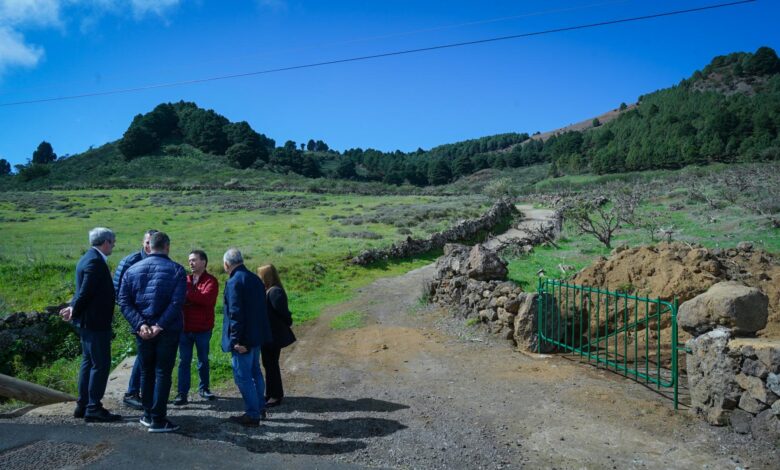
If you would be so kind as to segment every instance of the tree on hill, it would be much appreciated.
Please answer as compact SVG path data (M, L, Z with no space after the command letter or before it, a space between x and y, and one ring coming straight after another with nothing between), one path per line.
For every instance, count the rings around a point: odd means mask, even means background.
M779 73L780 71L780 60L774 50L768 47L760 47L747 61L743 68L746 73L757 75L763 75Z
M159 146L159 141L154 134L143 125L131 125L123 135L123 137L118 143L118 149L128 161L140 156L147 155L156 150Z
M343 158L339 163L336 170L336 176L341 179L357 179L357 174L355 164L350 158Z
M56 160L57 156L54 152L51 144L45 141L42 141L32 155L32 164L47 164Z
M257 149L251 147L245 143L237 143L228 148L225 155L232 166L243 169L247 168L253 164L258 158Z
M300 171L302 175L311 178L318 178L322 176L321 168L317 159L310 155L306 155L303 159Z
M0 176L2 176L10 174L11 170L11 166L9 162L5 159L0 158Z
M429 166L428 179L429 183L433 185L440 185L448 183L451 179L452 175L449 165L445 159L438 159Z

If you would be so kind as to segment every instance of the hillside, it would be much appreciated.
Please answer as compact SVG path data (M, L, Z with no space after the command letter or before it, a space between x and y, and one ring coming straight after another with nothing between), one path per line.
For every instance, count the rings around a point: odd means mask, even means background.
M163 186L172 187L242 185L275 189L303 189L315 191L399 192L418 191L412 187L441 186L488 169L520 168L549 163L549 176L669 169L720 162L724 163L780 160L780 60L774 50L763 46L754 53L740 52L714 58L710 64L675 86L638 97L638 102L556 130L531 136L525 133L510 133L478 138L407 153L354 148L342 152L332 151L324 141L310 139L307 144L288 141L278 147L274 140L252 129L247 122L232 122L215 112L187 102L162 103L148 113L136 115L121 139L70 158L18 166L18 177L0 177L0 189ZM337 184L312 183L321 180L339 180Z

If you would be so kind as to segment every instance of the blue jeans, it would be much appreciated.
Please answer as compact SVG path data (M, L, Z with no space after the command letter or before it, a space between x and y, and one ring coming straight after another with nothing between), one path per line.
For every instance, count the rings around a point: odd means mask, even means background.
M197 368L200 381L199 390L209 389L209 345L212 334L211 330L206 332L192 333L182 332L180 336L179 345L178 390L180 395L186 396L190 389L191 383L190 368L192 360L193 350L193 343L197 352Z
M237 385L245 403L245 414L249 417L255 419L260 419L261 411L265 408L264 391L265 386L260 367L260 346L251 348L246 354L240 354L235 351L231 352L232 356L232 364L235 383Z
M83 328L79 328L79 333L82 350L82 360L78 380L78 397L77 402L78 406L84 408L87 415L97 413L102 407L101 401L105 392L111 365L111 352L110 345L112 337L112 330L96 331Z
M128 388L125 395L140 395L141 387L141 362L140 353L138 353L135 359L128 384Z
M175 361L180 331L163 331L154 338L149 340L143 340L139 337L136 337L139 355L141 359L142 390L141 397L145 415L151 418L153 422L161 422L165 420L167 415L167 403L169 398L172 381L172 372Z

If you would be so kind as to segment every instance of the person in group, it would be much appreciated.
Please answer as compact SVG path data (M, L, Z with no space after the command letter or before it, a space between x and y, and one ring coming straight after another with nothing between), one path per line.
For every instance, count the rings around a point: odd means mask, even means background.
M128 255L120 261L115 271L113 279L113 283L116 296L118 297L121 286L122 277L128 268L145 258L151 253L151 236L158 231L153 229L146 231L143 238L141 250L132 253ZM141 384L140 383L140 356L136 355L129 382L128 387L123 399L124 404L129 407L138 410L142 410L142 405L140 397Z
M115 234L109 229L102 227L96 227L89 232L89 241L91 246L78 262L76 269L76 291L70 305L60 310L60 314L65 321L72 321L78 329L82 350L82 360L78 378L78 398L73 418L82 418L88 422L112 422L121 420L121 416L110 412L104 408L101 401L104 395L110 371L111 361L111 353L112 325L115 297L110 270L107 264L107 257L112 253L115 242Z
M260 278L248 270L244 265L242 254L238 249L232 248L227 250L223 257L224 270L229 274L223 297L224 311L222 342L222 351L231 353L234 378L245 404L245 414L230 417L230 421L246 426L255 427L259 426L259 421L266 419L264 392L264 382L260 366L260 347L272 341L271 332L266 310L265 288Z
M151 432L159 433L177 431L179 427L167 419L167 404L170 394L172 375L179 339L183 326L182 308L186 297L186 273L183 267L169 258L170 239L163 231L151 235L151 252L147 257L128 268L122 279L119 301L122 312L136 335L138 353L141 358L142 391L141 395L144 414L139 421Z
M201 250L192 250L189 255L188 262L191 272L187 277L187 289L186 298L183 310L183 328L179 342L178 393L172 404L179 406L187 404L191 381L190 372L193 344L197 352L197 368L200 380L198 394L206 400L213 400L217 397L210 392L209 385L209 345L214 325L215 315L214 311L219 289L218 280L206 271L208 260L207 254Z
M294 343L296 339L291 329L293 321L288 306L288 300L277 270L274 265L270 264L259 267L257 273L266 288L266 304L273 340L270 344L261 347L262 364L265 371L266 386L265 393L266 407L273 407L281 405L284 394L279 361L281 349Z

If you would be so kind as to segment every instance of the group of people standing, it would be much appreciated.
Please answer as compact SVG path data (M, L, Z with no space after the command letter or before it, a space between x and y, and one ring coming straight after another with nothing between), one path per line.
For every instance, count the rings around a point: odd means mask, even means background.
M169 258L170 238L164 232L149 230L144 235L142 249L123 258L112 277L106 259L112 254L116 239L111 229L96 227L89 232L90 247L78 263L76 270L76 291L70 305L60 311L62 318L73 323L78 328L82 349L82 361L79 373L78 396L74 417L90 422L111 422L123 420L121 416L105 409L102 404L111 364L110 348L114 307L116 302L136 337L138 352L124 400L127 406L144 411L140 421L151 432L172 432L179 428L166 417L177 350L179 354L178 392L172 404L187 405L190 386L190 369L194 346L197 351L199 380L198 394L205 400L217 399L210 390L209 371L209 346L215 319L214 311L219 290L218 279L207 272L208 258L204 250L191 250L188 260L190 274L180 265ZM231 354L234 379L245 403L245 413L228 418L233 422L246 426L257 426L266 416L266 408L281 405L283 391L279 361L281 349L295 342L287 297L276 269L273 265L260 266L257 275L246 269L241 251L231 247L223 255L223 267L229 275L223 295L223 313L222 350ZM266 374L266 382L260 368L261 357Z

